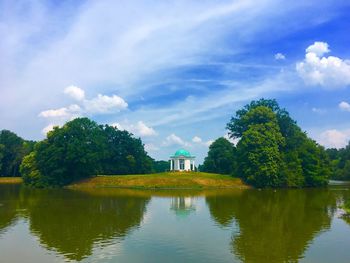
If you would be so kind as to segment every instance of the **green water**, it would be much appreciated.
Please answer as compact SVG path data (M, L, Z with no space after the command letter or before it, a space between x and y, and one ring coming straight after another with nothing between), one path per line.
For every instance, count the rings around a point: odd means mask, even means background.
M95 189L87 191L59 190L33 190L14 185L0 185L0 262L8 263L13 262L148 262L156 263L161 262L292 262L350 262L350 220L343 217L339 208L345 199L350 199L350 188L345 185L332 186L327 189L281 190L163 191L145 191L114 189Z

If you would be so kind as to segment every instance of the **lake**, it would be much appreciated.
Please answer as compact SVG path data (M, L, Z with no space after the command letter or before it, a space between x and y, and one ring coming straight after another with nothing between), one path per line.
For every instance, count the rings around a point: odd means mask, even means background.
M46 262L170 262L308 262L350 262L350 219L342 216L342 211L339 207L345 199L350 199L350 186L340 184L323 189L259 190L254 189L242 190L230 190L226 189L199 191L182 190L164 191L115 189L111 188L78 190L43 190L27 189L18 185L0 185L0 262L8 263L15 262L37 263Z

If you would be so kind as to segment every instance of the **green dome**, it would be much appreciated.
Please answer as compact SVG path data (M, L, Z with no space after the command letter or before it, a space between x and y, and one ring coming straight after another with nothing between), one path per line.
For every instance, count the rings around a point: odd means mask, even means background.
M191 155L187 150L181 149L177 151L176 152L174 155L176 157L183 156L187 157L191 157Z

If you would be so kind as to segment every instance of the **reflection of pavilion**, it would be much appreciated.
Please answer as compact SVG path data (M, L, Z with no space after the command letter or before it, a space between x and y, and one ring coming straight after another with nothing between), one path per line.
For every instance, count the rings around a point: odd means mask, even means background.
M183 217L187 216L192 212L196 210L195 203L195 198L193 197L173 197L171 201L171 205L170 209L174 211L177 216L183 216Z

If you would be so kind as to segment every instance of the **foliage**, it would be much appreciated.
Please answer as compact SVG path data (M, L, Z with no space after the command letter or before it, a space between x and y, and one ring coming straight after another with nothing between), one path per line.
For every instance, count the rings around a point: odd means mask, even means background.
M35 142L31 141L27 141L23 139L14 133L8 130L2 130L0 133L0 176L20 176L19 166L22 161L23 157L32 151L34 146Z
M235 146L226 139L222 137L220 137L211 144L209 148L208 155L205 159L203 165L201 167L201 171L205 172L225 174L233 174L236 166L236 158L235 156L236 150Z
M36 159L35 159L37 167L41 174L43 179L43 183L52 186L60 186L68 184L73 181L88 177L93 175L99 171L103 139L102 129L94 122L86 118L79 118L65 124L62 128L55 127L53 131L49 132L46 139L38 143L35 148Z
M36 152L31 152L31 153L24 157L22 162L20 166L20 171L22 175L23 181L25 184L30 185L37 187L44 187L49 185L46 182L45 177L43 177L37 167L36 156Z
M121 131L114 127L107 125L103 126L104 146L104 156L102 162L102 174L141 174L151 172L153 164L152 159L149 157L144 149L144 146L140 138L132 138L132 134L127 131Z
M155 173L160 173L164 172L169 171L169 169L170 165L168 161L161 160L159 161L154 161L153 164L153 168Z
M271 109L276 115L280 130L283 136L285 136L290 133L293 128L294 121L290 118L289 113L285 109L281 109L278 104L276 100L268 100L263 98L257 101L253 101L249 104L246 105L241 109L237 111L235 116L233 116L229 122L226 127L229 132L229 136L232 138L242 138L243 132L247 130L250 124L249 119L245 117L248 112L257 107L263 106ZM262 121L264 120L259 120Z
M327 149L326 152L331 161L331 166L332 172L331 177L332 179L341 180L350 180L350 141L347 146L338 150L339 149Z
M281 161L280 147L284 144L284 139L281 134L277 122L277 118L270 108L264 106L260 106L251 110L245 115L243 117L246 122L250 124L247 129L243 132L242 137L237 146L238 156L238 172L246 182L257 187L274 187L281 186L281 180L279 172L279 165Z
M4 156L4 154L5 146L2 144L0 144L0 172L2 168L2 160Z
M106 174L132 174L145 173L151 171L152 167L152 161L145 151L141 140L133 137L128 131L121 131L114 127L106 125L102 126L86 118L78 118L69 122L60 128L56 126L53 131L49 132L46 139L38 143L35 147L35 151L24 159L21 166L25 184L37 187L56 186L61 186L69 184L75 181L93 176L99 173Z
M306 135L289 115L285 109L281 109L275 100L260 99L252 102L236 112L236 114L227 125L230 138L241 138L237 146L238 165L239 175L249 183L259 187L297 187L322 186L327 184L329 175L331 174L329 158L324 149Z

